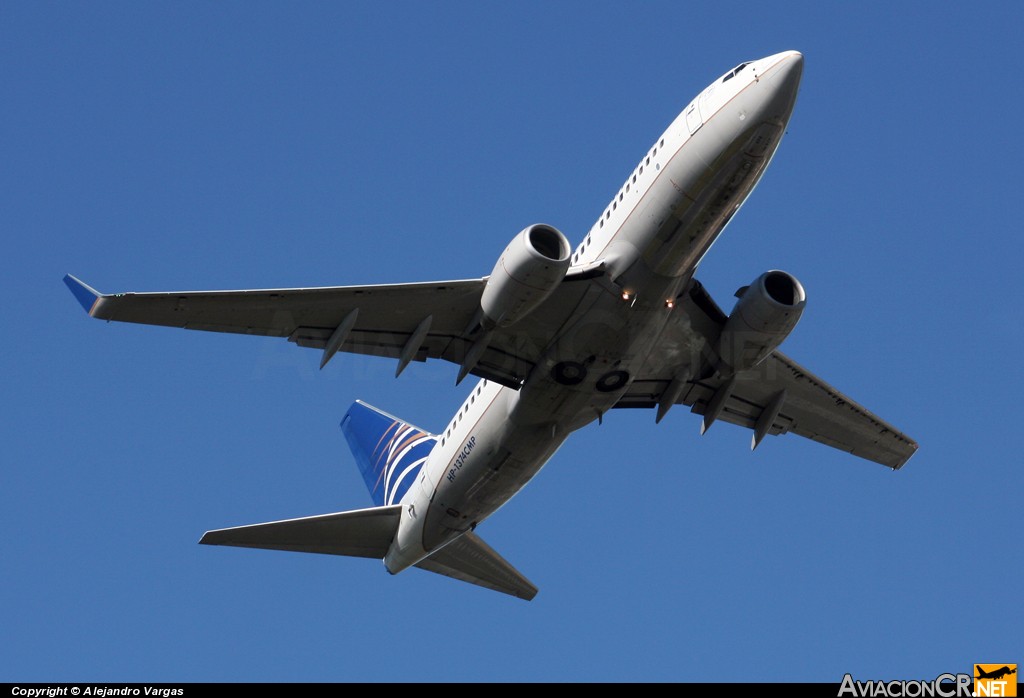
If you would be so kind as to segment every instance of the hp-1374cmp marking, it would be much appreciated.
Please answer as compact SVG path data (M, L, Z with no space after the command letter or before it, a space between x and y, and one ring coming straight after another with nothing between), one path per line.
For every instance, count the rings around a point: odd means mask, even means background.
M560 231L546 224L529 225L510 241L488 277L426 283L233 291L101 294L70 275L65 281L92 318L278 337L322 351L322 367L339 351L395 358L399 375L412 360L443 359L458 366L458 383L470 373L480 378L452 421L435 434L357 401L340 422L373 498L373 508L210 531L201 543L380 558L392 574L414 566L526 599L538 589L476 534L476 528L531 480L570 434L616 408L651 408L659 423L677 403L702 416L701 433L720 420L752 429L752 448L767 436L794 433L898 470L916 452L915 442L777 350L799 320L807 299L802 285L786 271L767 271L742 288L732 312L724 313L694 276L700 261L757 184L778 147L794 107L804 64L800 52L788 51L738 65L706 87L659 135L575 250Z

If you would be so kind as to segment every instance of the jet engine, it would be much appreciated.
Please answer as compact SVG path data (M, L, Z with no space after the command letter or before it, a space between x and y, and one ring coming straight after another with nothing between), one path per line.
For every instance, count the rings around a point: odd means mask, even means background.
M485 285L480 302L483 315L483 325L488 328L509 326L526 316L548 297L563 279L570 265L571 248L567 238L555 228L541 224L534 224L521 231L504 250Z
M734 373L754 367L766 358L789 334L796 326L806 304L805 291L798 280L786 272L775 270L762 274L750 285L736 292L739 299L723 328L716 347L725 369Z

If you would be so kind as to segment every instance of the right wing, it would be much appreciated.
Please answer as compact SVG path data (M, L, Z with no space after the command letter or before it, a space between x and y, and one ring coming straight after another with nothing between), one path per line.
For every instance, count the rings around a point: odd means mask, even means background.
M666 327L644 370L632 383L615 407L657 407L659 421L672 404L688 405L694 413L704 416L702 433L715 419L754 429L753 448L767 435L779 435L791 432L826 445L896 469L902 467L917 451L918 443L779 351L774 351L757 366L737 374L731 380L714 372L710 358L713 344L727 318L699 283L694 283L688 294L679 299L677 312Z
M472 346L485 279L382 285L223 291L102 294L69 274L63 279L90 316L99 319L210 331L282 337L300 346L324 350L322 366L338 351L399 358L399 373L410 360L443 359L461 366ZM550 341L553 331L561 326L587 292L588 279L567 277L550 298L525 319L508 328L495 330L470 373L512 387L519 387Z

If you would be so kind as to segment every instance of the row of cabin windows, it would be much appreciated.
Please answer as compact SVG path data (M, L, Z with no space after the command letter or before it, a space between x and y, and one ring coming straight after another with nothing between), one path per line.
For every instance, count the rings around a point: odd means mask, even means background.
M624 189L619 192L617 198L613 200L611 207L605 211L604 215L598 220L598 227L603 228L606 220L610 218L612 211L617 210L617 203L622 202L624 198L624 194L630 192L631 184L636 184L638 175L642 175L645 166L650 166L651 158L657 155L658 149L664 147L664 139L662 138L645 159L638 169L626 183ZM585 250L591 240L589 234L587 238L573 257L572 262L574 265ZM656 169L660 170L660 164L656 163Z
M620 190L617 199L613 199L611 208L606 210L604 216L599 219L599 227L603 227L606 220L610 218L611 212L617 209L617 203L623 201L624 193L630 192L630 183L635 184L638 176L643 174L644 166L650 166L651 158L655 156L659 148L664 148L664 139L661 139L659 143L653 148L651 152L645 159L644 163L640 165L637 171L633 173L631 180L627 180L624 190ZM660 169L660 164L656 163L656 169Z
M445 445L447 438L451 438L451 433L453 429L461 420L464 414L468 413L468 409L475 401L475 397L480 395L482 391L482 387L487 385L486 379L481 383L483 384L477 386L476 390L471 394L469 400L464 405L446 431L441 443L442 447Z
M591 241L591 237L588 233L588 235L578 250L573 256L572 263L575 264L589 245Z

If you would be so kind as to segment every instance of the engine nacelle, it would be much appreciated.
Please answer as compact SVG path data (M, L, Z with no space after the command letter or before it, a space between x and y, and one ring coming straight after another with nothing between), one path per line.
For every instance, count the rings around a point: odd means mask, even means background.
M716 348L719 356L724 364L723 369L739 372L754 367L766 358L789 334L797 325L806 304L806 293L798 280L786 272L775 270L762 274L742 292L722 331Z
M535 224L521 231L504 250L485 285L480 302L483 313L483 323L485 327L506 327L525 317L549 296L563 279L570 265L571 246L565 236L559 231L551 226Z

